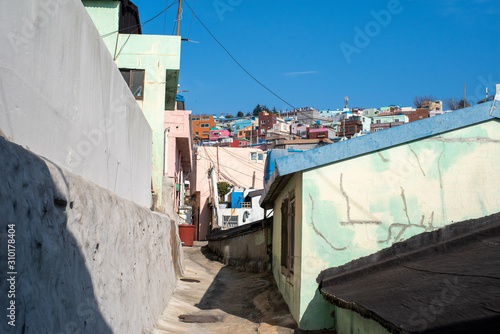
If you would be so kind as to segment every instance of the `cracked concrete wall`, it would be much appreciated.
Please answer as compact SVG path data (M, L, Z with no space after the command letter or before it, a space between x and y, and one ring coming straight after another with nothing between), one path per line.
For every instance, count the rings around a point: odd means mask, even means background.
M303 172L302 250L301 255L302 262L300 300L300 328L309 329L330 327L334 324L330 314L334 307L317 297L317 287L316 278L320 271L376 252L417 234L437 229L456 222L486 216L500 211L500 198L498 194L500 185L500 122L493 120L395 147L386 149Z
M77 176L5 139L0 138L0 279L0 309L7 310L7 293L7 226L13 223L15 227L15 280L16 327L10 327L5 320L0 323L0 332L23 333L141 333L149 332L169 301L176 283L176 272L179 260L171 257L180 255L181 249L176 225L167 216L153 212L133 202L120 198L109 191Z

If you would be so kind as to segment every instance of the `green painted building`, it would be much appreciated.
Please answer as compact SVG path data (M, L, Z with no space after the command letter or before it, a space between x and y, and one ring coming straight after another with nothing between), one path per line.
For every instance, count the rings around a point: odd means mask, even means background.
M152 179L153 207L158 211L162 211L162 181L164 172L165 120L165 110L174 110L178 83L180 64L180 50L181 40L180 36L146 35L142 34L137 8L129 1L111 1L82 1L100 33L114 61L129 85L152 130Z
M436 230L457 222L487 216L500 211L500 168L500 113L498 109L500 94L497 100L461 110L344 141L274 160L276 167L267 184L260 204L265 208L274 210L273 225L272 268L278 287L300 327L307 330L334 328L340 333L352 333L351 329L360 326L374 327L369 332L386 332L373 322L353 325L355 316L352 311L339 309L324 300L318 289L317 276L325 269L339 266L379 251L415 235Z

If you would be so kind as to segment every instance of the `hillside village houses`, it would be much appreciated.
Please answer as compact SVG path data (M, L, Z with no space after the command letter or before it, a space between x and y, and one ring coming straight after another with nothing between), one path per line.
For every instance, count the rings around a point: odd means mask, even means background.
M184 274L182 247L202 240L228 264L236 263L254 271L269 271L300 330L335 330L339 333L376 333L456 330L459 323L469 329L498 323L499 266L497 252L500 203L499 84L496 94L462 110L444 110L442 101L423 101L417 108L393 105L376 108L349 107L333 110L319 110L309 107L278 111L259 108L251 117L214 116L209 110L188 110L190 98L179 94L181 36L143 35L138 7L128 0L80 1L61 5L59 18L39 27L39 33L18 53L1 49L2 64L6 69L0 78L7 98L0 114L0 174L0 212L9 222L23 228L17 241L20 249L19 285L33 287L20 292L19 298L40 306L25 316L29 329L40 327L42 331L62 331L84 304L97 311L92 322L81 316L76 327L88 326L91 333L137 333L149 331L172 296L177 279ZM431 292L440 293L441 274L450 282L464 279L471 290L460 291L460 296L471 302L445 303L440 320L432 320L420 311L435 299ZM41 6L34 0L5 3L11 28L21 30L23 14ZM67 28L77 21L83 32ZM407 290L420 297L409 301ZM53 268L57 278L43 268Z

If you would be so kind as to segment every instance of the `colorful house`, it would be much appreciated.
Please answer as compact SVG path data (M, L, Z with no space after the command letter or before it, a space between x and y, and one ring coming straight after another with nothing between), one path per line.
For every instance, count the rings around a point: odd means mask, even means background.
M210 130L209 140L212 141L220 141L224 139L226 139L230 137L230 133L228 130L224 129L213 129L215 130Z
M359 137L277 159L275 163L276 168L267 183L260 204L266 209L273 209L273 275L293 315L302 329L334 328L335 324L331 314L337 310L335 306L325 301L318 289L316 278L322 270L343 265L351 261L374 253L420 233L433 231L457 222L486 216L499 212L500 164L500 94L495 101Z
M195 141L204 140L209 140L210 134L210 129L215 127L216 123L212 115L202 115L198 116L192 116L192 126L193 138Z

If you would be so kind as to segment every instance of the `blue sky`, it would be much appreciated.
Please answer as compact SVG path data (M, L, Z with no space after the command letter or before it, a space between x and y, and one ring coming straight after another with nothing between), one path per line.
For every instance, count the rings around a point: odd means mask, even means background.
M193 114L223 114L252 111L257 103L280 109L292 108L268 92L241 70L192 15L186 1L212 33L238 61L255 77L287 102L296 107L310 106L319 109L342 109L344 96L349 96L351 107L379 107L395 104L411 107L414 96L431 94L440 100L449 97L462 98L464 82L467 86L468 101L476 101L484 97L486 85L493 94L496 83L500 83L500 6L497 0L307 0L184 0L181 24L181 36L197 42L182 42L181 54L180 89L190 91L184 94L187 108L193 110ZM175 4L164 14L143 27L143 34L172 34L177 8ZM160 12L174 0L161 1L132 0L138 6L142 23Z

